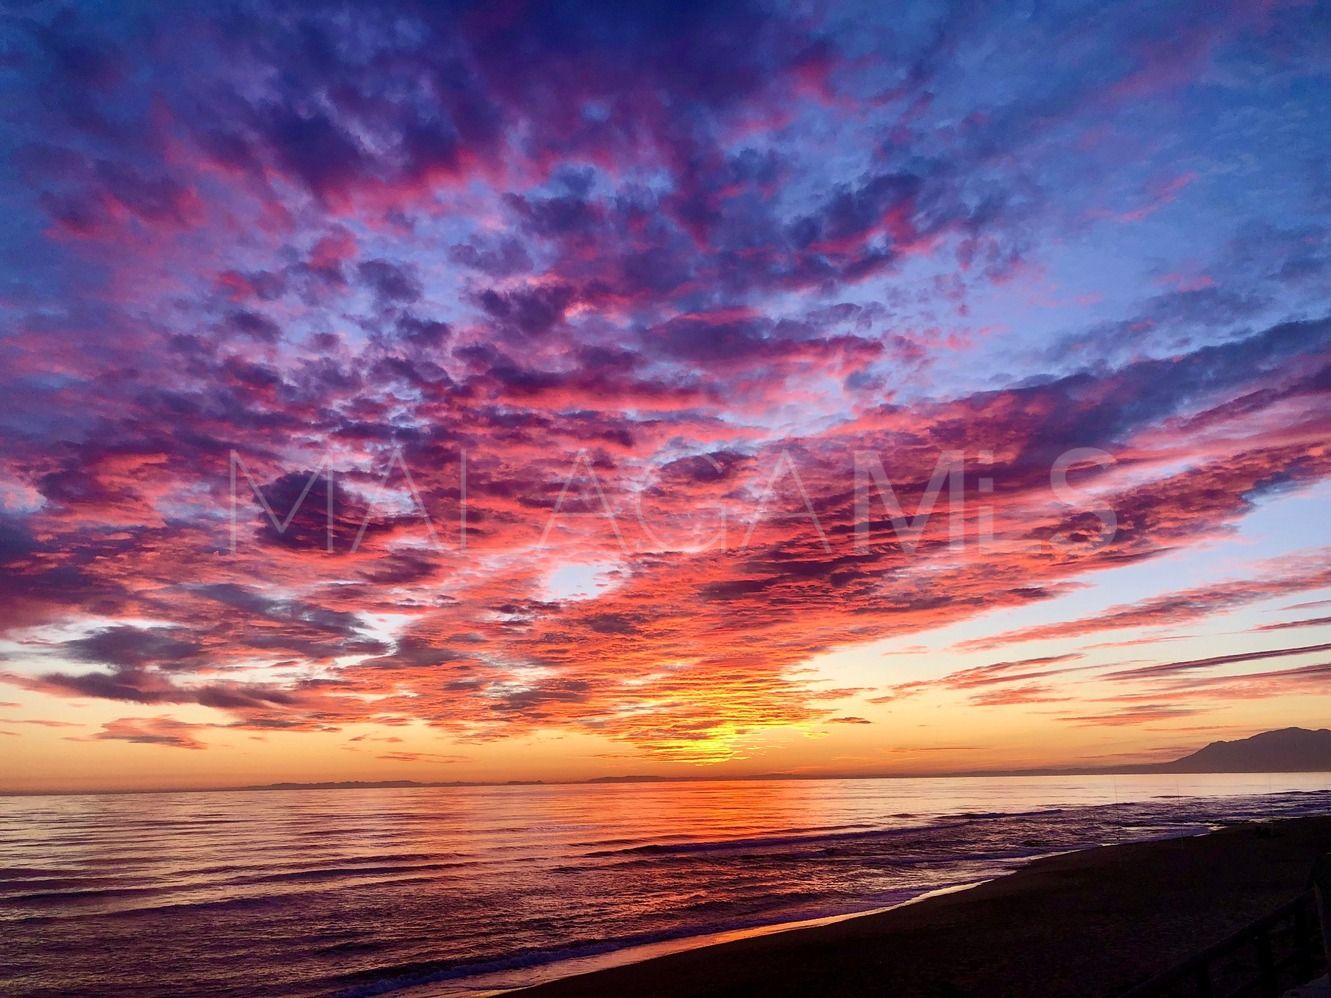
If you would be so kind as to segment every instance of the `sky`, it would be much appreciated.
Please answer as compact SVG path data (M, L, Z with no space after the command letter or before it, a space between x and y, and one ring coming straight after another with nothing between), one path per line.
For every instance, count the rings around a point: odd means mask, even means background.
M290 779L552 780L614 775L887 774L1152 761L1274 727L1320 727L1331 714L1331 139L1324 122L1331 72L1331 6L1326 3L526 3L11 3L0 34L0 790L230 786Z

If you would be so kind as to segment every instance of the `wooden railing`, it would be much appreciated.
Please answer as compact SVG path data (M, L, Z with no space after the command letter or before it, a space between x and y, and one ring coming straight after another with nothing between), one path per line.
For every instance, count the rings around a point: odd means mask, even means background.
M1245 995L1260 998L1278 998L1291 987L1312 980L1325 966L1316 892L1309 890L1280 908L1170 970L1125 992L1122 998L1238 998Z

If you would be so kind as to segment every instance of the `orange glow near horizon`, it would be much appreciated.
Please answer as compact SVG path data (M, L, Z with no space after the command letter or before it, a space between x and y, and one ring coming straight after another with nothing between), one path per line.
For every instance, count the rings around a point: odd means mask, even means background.
M620 775L878 774L1104 766L1169 758L1218 739L1323 722L1331 705L1331 212L1318 52L1325 12L1297 3L1180 6L1104 15L1092 31L1059 9L880 16L819 4L503 5L503 15L445 5L297 7L239 29L204 4L26 5L0 66L16 116L0 192L12 220L0 237L0 791L369 780L571 780Z

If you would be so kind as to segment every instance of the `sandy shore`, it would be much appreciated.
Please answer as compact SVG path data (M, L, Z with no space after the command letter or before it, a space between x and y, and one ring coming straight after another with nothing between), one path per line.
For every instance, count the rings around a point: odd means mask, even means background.
M1107 847L1036 861L1017 873L959 893L932 898L912 906L826 925L711 946L561 980L516 992L526 998L686 998L690 996L931 996L1112 996L1224 938L1308 888L1314 858L1331 850L1331 816L1234 827L1201 837Z

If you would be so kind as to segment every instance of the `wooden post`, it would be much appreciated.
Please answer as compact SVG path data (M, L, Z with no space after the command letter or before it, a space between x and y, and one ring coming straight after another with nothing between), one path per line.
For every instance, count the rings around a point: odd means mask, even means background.
M1328 968L1331 968L1331 853L1326 853L1315 864L1313 877L1316 890L1318 911L1323 942Z
M1197 968L1197 978L1196 985L1199 998L1212 998L1212 992L1210 968L1210 961L1205 961Z
M1269 930L1265 929L1258 933L1254 941L1256 947L1259 973L1258 992L1263 998L1279 998L1281 991L1276 972L1271 938Z
M1307 903L1300 903L1295 907L1293 919L1294 947L1294 965L1298 974L1311 976L1320 965L1315 950L1318 941L1316 927L1316 901L1314 896L1307 899Z

